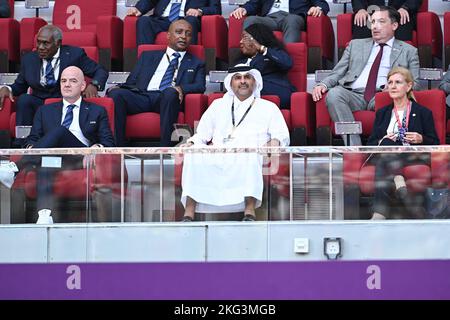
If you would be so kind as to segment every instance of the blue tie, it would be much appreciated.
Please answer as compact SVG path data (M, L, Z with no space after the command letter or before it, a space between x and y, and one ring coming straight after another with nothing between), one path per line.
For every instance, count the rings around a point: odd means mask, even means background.
M76 105L75 105L71 104L73 105L68 105L66 114L62 124L62 126L66 127L68 130L72 122L73 118L73 110Z
M171 55L174 57L170 62L168 67L161 81L159 89L162 91L167 88L170 87L173 79L176 68L178 65L178 60L180 56L180 54L181 53L175 52Z
M172 3L172 4L170 11L168 19L169 17L170 22L172 22L178 19L180 13L181 5L181 0L180 2Z
M52 87L56 85L56 81L54 75L54 70L52 64L53 57L49 59L46 59L47 63L45 71L46 85L50 87Z

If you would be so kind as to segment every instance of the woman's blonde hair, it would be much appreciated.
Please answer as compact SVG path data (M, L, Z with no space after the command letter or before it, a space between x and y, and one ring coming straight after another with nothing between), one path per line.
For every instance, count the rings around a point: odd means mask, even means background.
M401 67L397 66L397 67L392 68L390 72L388 73L387 78L388 82L391 76L395 74L401 74L405 79L407 83L412 83L414 87L414 80L412 75L408 68ZM413 100L416 101L416 99L413 93L413 87L407 92L407 96L409 100Z

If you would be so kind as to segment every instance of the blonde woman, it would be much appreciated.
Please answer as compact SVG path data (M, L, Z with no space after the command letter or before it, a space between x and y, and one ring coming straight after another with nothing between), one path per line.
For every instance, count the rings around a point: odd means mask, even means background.
M439 140L436 133L432 112L427 108L418 104L415 100L412 90L414 82L411 72L407 69L402 67L395 67L387 75L387 89L393 103L377 111L373 132L368 141L368 145L439 145ZM380 154L373 158L376 162L375 179L375 193L372 219L385 219L389 217L390 205L393 196L404 200L406 193L406 183L401 171L405 164L411 164L412 158L417 162L417 157L411 157L406 154Z

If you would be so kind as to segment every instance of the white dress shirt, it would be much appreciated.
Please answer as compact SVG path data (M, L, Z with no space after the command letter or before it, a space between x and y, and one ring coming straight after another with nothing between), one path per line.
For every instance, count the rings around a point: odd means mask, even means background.
M184 17L185 15L185 10L186 0L171 0L169 4L164 11L162 15L162 17L169 17L170 11L173 3L177 3L181 2L181 6L179 15L180 17Z
M268 14L271 14L279 11L283 11L289 13L289 0L275 0L272 7L269 12Z
M394 37L387 41L383 49L383 55L380 63L380 67L378 72L377 79L376 88L379 88L387 83L387 75L391 69L390 62L391 51L392 51L394 41ZM380 49L379 43L374 43L367 63L362 72L356 81L352 85L352 89L357 89L366 87L370 71L376 57Z
M398 122L393 109L390 122L386 131L387 134L394 134L398 133ZM399 110L398 113L399 119L403 120L405 110Z
M163 56L148 85L147 90L148 91L158 91L163 77L168 67L170 62L169 63L168 56L171 62L175 57L173 55L176 51L169 47L167 47L166 52ZM179 51L177 52L181 55L178 61L178 69L184 56L187 53L184 51Z
M82 99L81 97L74 103L70 103L63 99L63 109L61 123L62 124L63 122L68 109L68 106L72 104L77 106L73 108L73 119L71 124L69 128L69 131L81 142L86 146L90 146L90 142L83 134L80 127L79 123L79 119L80 109Z

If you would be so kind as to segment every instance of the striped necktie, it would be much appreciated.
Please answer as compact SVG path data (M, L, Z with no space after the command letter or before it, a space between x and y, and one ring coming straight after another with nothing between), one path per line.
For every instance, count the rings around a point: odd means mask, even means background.
M73 110L76 105L74 105L72 104L67 106L67 111L65 117L63 121L62 126L66 127L68 130L73 120Z
M53 58L48 58L50 59L46 59L47 63L45 70L45 74L46 84L47 86L52 87L56 85L56 81L54 75L54 69L52 65L52 62Z
M177 52L175 52L171 55L174 57L170 62L168 67L161 81L160 85L159 90L162 91L167 88L170 87L173 79L176 68L178 65L178 60L181 55Z
M169 17L168 17L171 23L172 22L178 19L179 17L181 6L181 1L177 2L173 2L170 10Z

